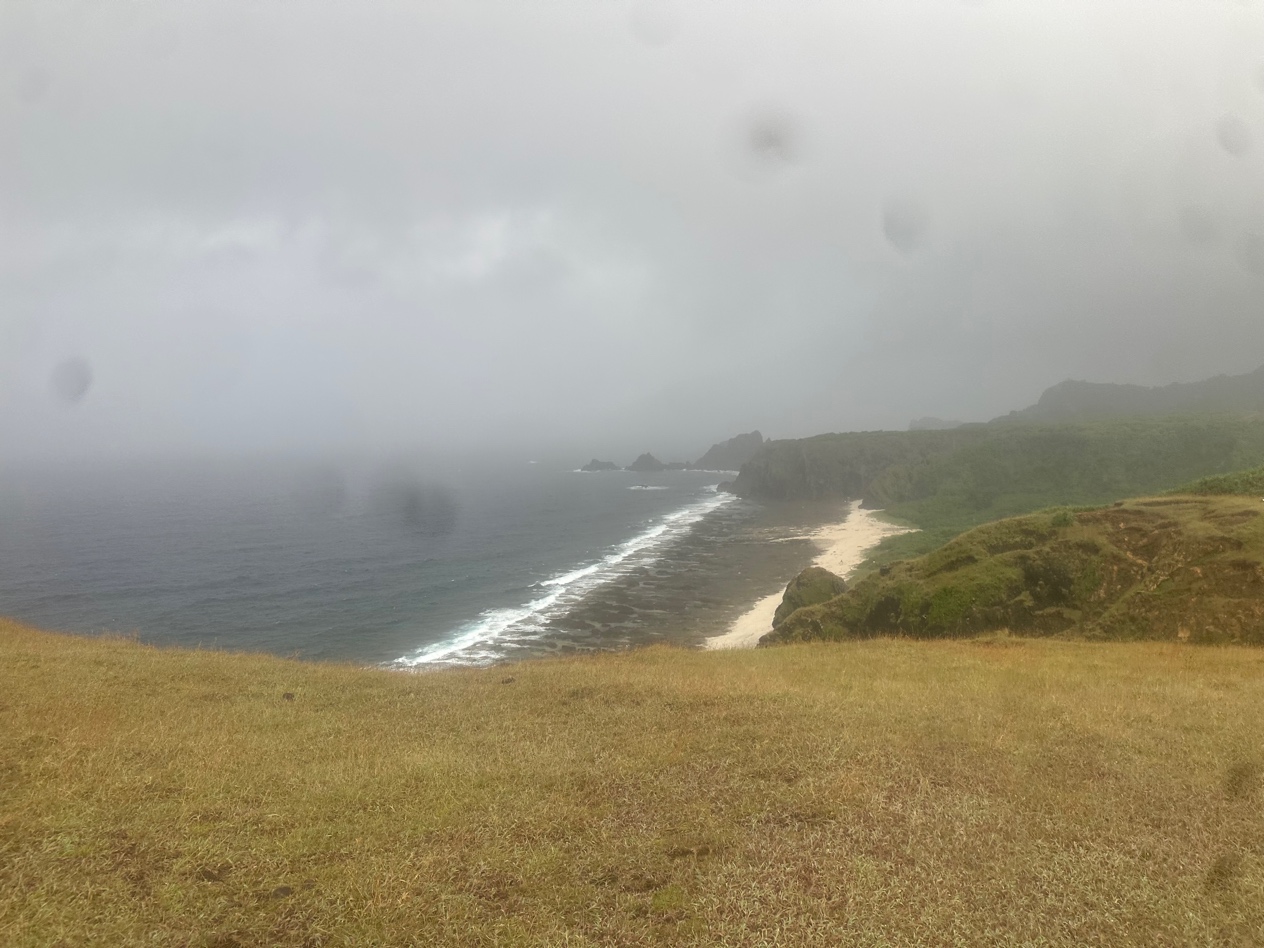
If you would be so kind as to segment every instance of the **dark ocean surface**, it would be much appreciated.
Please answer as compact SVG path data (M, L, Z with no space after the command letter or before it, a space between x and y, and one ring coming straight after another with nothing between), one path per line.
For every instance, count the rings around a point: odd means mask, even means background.
M0 473L0 613L46 628L85 633L134 633L147 642L411 667L484 663L578 649L606 650L653 642L698 645L809 562L815 550L803 534L839 511L815 507L763 507L714 490L727 475L702 472L585 474L541 462L360 469L352 465L242 463Z

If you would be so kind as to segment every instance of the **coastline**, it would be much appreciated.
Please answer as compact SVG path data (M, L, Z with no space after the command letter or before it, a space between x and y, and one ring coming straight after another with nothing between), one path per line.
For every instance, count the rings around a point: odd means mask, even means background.
M858 499L849 505L847 515L843 521L822 526L809 536L821 550L810 564L822 567L847 580L865 558L870 550L886 537L912 531L877 518L880 511L863 509ZM762 598L750 609L734 621L726 633L706 639L703 649L711 650L755 647L761 637L771 631L774 614L784 595L784 587Z

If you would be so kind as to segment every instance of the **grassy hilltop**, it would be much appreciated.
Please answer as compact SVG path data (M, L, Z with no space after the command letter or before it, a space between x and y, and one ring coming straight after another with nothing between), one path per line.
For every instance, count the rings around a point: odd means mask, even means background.
M242 655L156 649L125 641L69 638L0 622L0 942L8 946L134 944L183 946L360 945L1256 945L1264 926L1264 652L1252 649L1000 639L962 642L865 641L717 654L658 649L490 669L409 675Z

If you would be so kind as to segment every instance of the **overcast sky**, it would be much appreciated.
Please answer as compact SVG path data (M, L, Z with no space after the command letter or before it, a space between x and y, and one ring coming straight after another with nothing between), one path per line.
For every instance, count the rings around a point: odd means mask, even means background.
M1247 0L1042 0L575 2L324 2L320 0L4 0L0 5L0 443L9 457L320 449L395 450L476 444L563 447L624 460L644 448L687 459L714 441L755 427L780 438L834 430L901 428L921 414L979 421L1025 405L1063 377L1156 384L1250 370L1264 363L1264 3Z

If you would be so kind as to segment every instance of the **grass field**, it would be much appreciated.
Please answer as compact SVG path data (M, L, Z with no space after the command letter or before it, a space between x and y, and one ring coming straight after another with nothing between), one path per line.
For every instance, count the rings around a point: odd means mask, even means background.
M921 642L882 640L721 653L658 649L490 669L410 675L241 655L152 649L126 641L60 637L0 622L0 945L98 945L910 945L1260 945L1264 931L1264 651L1154 643L1105 644L1009 639Z

